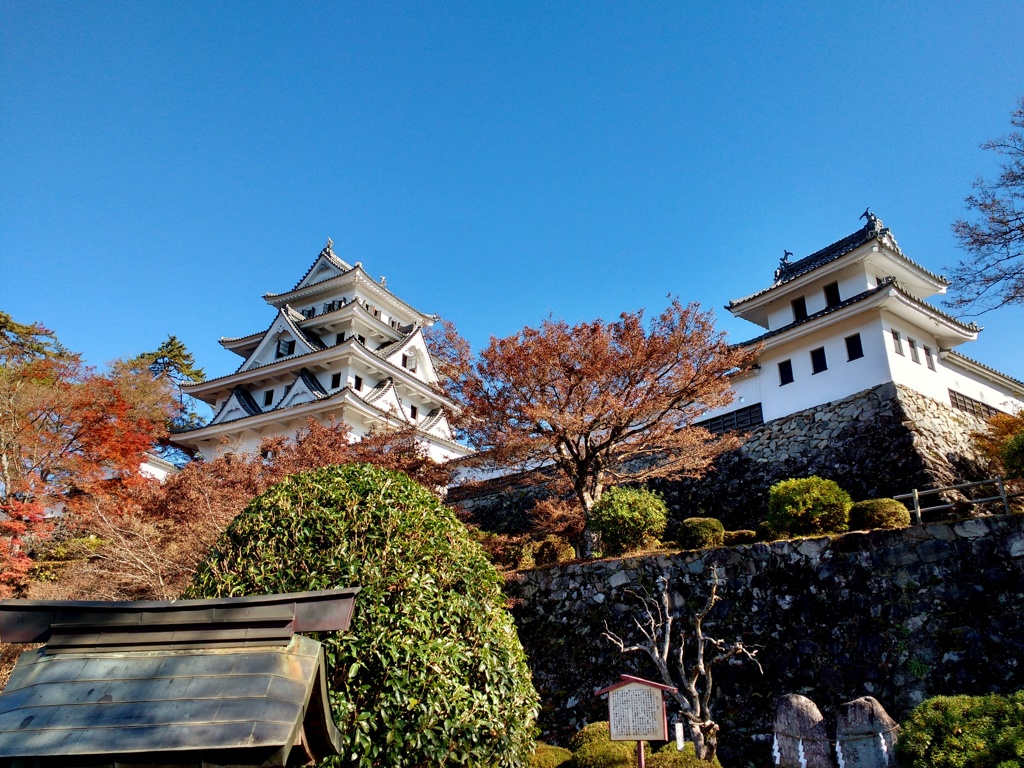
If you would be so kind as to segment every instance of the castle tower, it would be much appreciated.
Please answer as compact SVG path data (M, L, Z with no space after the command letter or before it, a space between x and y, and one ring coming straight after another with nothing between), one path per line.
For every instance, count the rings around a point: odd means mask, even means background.
M457 408L432 387L438 379L421 330L438 318L417 311L388 290L384 278L374 281L358 262L351 266L334 253L330 240L291 291L265 294L263 298L276 312L267 330L240 337L220 339L221 345L244 359L235 373L186 387L185 392L211 405L215 414L207 425L174 436L175 442L211 458L220 450L255 451L263 437L281 434L291 435L303 427L310 416L325 424L331 419L348 424L357 438L377 426L414 425L431 457L440 462L471 453L455 441L443 408Z

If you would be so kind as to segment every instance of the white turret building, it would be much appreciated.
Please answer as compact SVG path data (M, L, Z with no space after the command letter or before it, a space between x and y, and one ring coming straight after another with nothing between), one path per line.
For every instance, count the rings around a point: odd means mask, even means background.
M960 321L926 302L929 297L946 292L948 282L906 257L890 232L875 215L865 211L866 225L852 234L793 263L786 252L770 286L748 296L730 301L726 308L734 315L761 326L766 331L742 345L762 345L756 368L733 379L734 403L711 414L703 423L716 431L749 428L802 410L833 402L888 382L904 386L955 409L984 418L998 411L1013 413L1024 406L1024 384L956 351L957 347L976 339L981 327Z
M385 279L373 280L358 262L351 266L334 254L330 240L294 288L283 293L267 293L263 298L276 312L267 330L245 336L219 340L222 346L244 359L235 373L186 387L185 392L211 405L215 414L207 425L174 435L175 442L210 459L219 451L251 452L257 450L262 437L296 433L312 417L325 424L331 419L348 424L357 438L376 427L414 425L431 457L440 462L469 454L470 450L455 441L443 409L456 407L433 388L438 379L421 330L438 319L414 309L387 290Z

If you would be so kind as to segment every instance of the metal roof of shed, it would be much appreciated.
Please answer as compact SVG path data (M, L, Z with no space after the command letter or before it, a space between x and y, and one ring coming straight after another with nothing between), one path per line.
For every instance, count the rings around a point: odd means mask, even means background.
M0 766L7 768L128 764L270 766L304 765L336 753L341 739L330 715L323 648L318 642L293 632L347 629L357 588L308 593L174 602L99 603L0 601L0 641L12 642L48 641L45 647L23 653L0 697Z

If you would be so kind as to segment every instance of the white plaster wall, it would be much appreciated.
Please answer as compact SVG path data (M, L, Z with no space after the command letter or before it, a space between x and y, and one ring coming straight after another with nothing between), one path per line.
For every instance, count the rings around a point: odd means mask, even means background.
M800 410L841 398L890 380L880 324L876 318L860 315L766 352L761 357L760 387L763 416L766 421ZM864 357L849 362L844 338L855 333L860 333ZM828 369L816 374L812 373L810 351L824 346ZM793 363L794 382L780 386L778 364L787 359Z

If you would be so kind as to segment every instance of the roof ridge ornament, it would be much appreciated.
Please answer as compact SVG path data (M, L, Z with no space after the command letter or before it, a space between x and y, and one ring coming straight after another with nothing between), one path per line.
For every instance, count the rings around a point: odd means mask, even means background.
M777 282L783 272L790 264L789 257L793 256L793 253L785 249L783 256L780 260L779 267L775 270L774 279Z
M867 220L866 221L864 229L869 230L873 230L876 232L880 232L884 227L882 222L875 214L871 212L869 206L859 218Z

